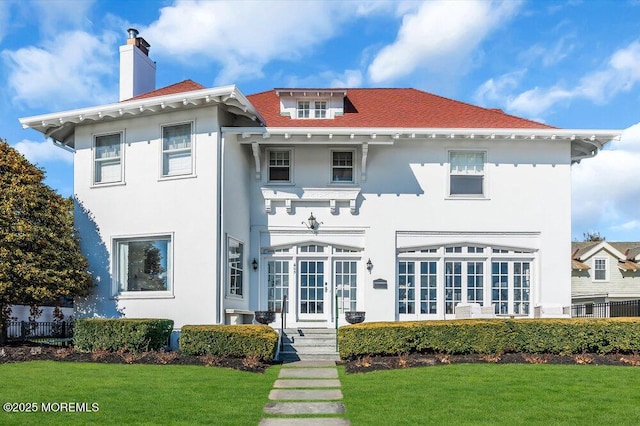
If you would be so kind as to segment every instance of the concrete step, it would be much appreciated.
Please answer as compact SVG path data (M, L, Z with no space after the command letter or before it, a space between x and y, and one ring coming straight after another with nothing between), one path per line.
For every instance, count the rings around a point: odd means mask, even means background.
M290 335L294 335L299 336L303 335L307 336L316 335L331 335L335 336L336 332L335 328L288 328L284 330L285 334Z
M283 362L304 361L329 361L336 362L341 360L338 354L310 354L288 353L284 354L280 352L279 360Z
M312 337L308 336L301 337L291 336L285 336L282 341L286 344L290 344L303 346L316 345L334 345L335 347L336 341L335 336L331 337L324 337L316 336Z

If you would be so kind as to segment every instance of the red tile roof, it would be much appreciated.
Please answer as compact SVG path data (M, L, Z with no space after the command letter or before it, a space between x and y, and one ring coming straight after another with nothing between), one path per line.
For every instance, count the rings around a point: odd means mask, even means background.
M126 101L141 99L174 94L198 90L206 89L206 87L192 80L188 79L181 82L171 85L149 92L139 95L129 99L123 100Z
M265 120L268 127L357 127L384 128L524 128L547 129L555 127L507 114L500 110L484 108L410 88L357 88L355 89L346 89L345 110L344 115L329 119L294 119L280 114L280 100L275 90L254 94L247 97ZM313 91L327 91L327 89L309 89Z

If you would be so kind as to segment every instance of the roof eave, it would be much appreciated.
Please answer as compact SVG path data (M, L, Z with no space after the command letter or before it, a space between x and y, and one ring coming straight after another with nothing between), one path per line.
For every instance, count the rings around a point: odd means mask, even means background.
M74 129L76 125L91 121L126 118L146 114L152 114L170 111L171 109L188 108L218 104L224 104L233 114L245 116L260 123L264 123L264 119L243 94L235 85L218 87L127 101L41 115L18 119L24 129L31 128L38 131L60 143L73 148L75 144L74 135Z

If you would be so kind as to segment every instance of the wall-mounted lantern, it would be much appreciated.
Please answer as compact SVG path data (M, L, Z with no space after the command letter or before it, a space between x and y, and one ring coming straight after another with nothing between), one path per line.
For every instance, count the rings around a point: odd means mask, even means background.
M258 263L256 259L254 257L252 264L253 269L255 272L258 268Z

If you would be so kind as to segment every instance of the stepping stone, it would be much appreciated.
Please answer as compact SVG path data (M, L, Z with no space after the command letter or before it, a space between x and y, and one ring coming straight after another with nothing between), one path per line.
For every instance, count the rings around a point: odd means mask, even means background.
M275 381L274 386L276 388L323 388L327 387L332 388L337 388L341 387L341 382L337 379L279 379Z
M340 389L275 389L270 392L269 397L270 400L320 400L324 401L331 400L338 400L344 398Z
M338 378L338 372L336 368L284 368L280 370L279 378L312 378L331 379Z
M269 414L284 415L311 414L341 414L346 412L345 408L342 403L334 402L280 402L276 403L267 403L262 411Z
M286 368L293 367L336 367L336 361L310 360L303 360L297 361L287 362L283 363L282 367L288 367Z
M322 417L324 418L274 418L262 419L258 426L295 426L299 425L310 426L349 426L350 422L346 419L340 418Z

